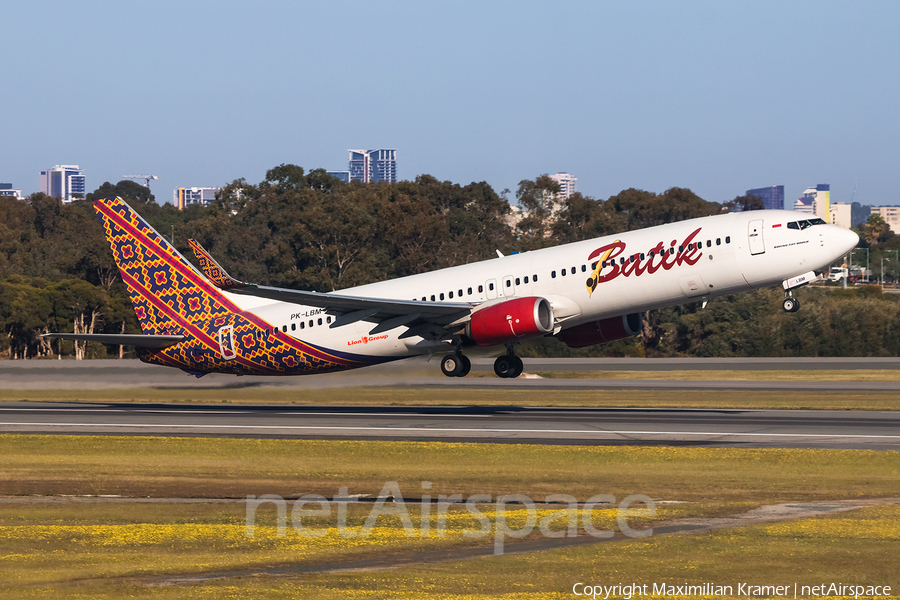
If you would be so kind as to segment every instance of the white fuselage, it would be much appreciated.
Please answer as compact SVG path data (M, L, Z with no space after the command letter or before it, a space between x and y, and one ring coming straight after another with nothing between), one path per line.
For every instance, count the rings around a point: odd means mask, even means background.
M805 222L811 216L785 210L766 210L710 216L588 240L341 290L340 295L372 298L480 304L500 302L514 297L541 296L551 301L557 331L590 321L772 286L801 274L826 267L854 247L858 238L853 232L833 225L821 224L799 229L787 227L789 223ZM419 337L399 338L406 329L402 327L373 336L368 335L376 323L361 321L332 329L324 309L225 293L241 309L255 314L275 327L287 327L287 334L311 344L341 352L386 357L403 357L433 352L448 345ZM596 270L600 280L591 294L587 281L605 255L591 256L594 251L619 241L607 258L616 263Z

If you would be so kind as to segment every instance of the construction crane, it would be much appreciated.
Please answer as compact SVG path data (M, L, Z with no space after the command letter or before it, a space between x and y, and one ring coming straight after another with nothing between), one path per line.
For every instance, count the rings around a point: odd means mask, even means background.
M157 180L159 176L153 175L125 175L124 178L129 179L137 180L141 179L145 180L143 185L149 189L150 181L153 180Z

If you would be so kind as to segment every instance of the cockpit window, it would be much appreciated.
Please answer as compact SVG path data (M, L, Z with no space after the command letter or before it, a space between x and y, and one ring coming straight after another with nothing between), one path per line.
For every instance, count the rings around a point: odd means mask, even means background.
M819 218L813 218L815 219L797 221L788 223L787 226L788 229L802 230L814 225L821 225L828 224L823 219Z

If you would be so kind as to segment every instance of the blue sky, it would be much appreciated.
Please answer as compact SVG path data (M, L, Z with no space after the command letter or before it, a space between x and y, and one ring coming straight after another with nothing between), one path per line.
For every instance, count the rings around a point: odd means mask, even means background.
M52 2L8 2L2 11L4 30L0 64L2 132L0 179L30 193L38 190L38 170L57 164L78 164L86 171L88 190L131 173L158 174L151 186L159 201L169 201L174 187L222 185L240 177L257 184L272 166L291 162L307 168L346 169L348 148L398 148L398 176L407 180L423 173L462 184L485 180L499 191L541 174L568 171L577 177L580 192L602 200L629 186L659 192L674 186L689 187L707 200L726 201L750 188L783 183L789 200L818 183L831 183L832 201L847 201L857 180L856 200L865 204L900 204L900 47L898 2L641 2L369 2L313 3L266 1Z

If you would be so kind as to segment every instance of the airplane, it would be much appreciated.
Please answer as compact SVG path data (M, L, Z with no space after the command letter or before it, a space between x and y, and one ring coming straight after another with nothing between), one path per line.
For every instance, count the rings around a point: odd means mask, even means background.
M93 202L142 330L142 334L46 334L51 338L134 346L141 361L178 368L199 377L211 372L241 375L297 375L340 371L411 357L445 352L440 367L449 377L467 376L472 364L464 351L475 346L505 346L507 352L495 360L494 371L501 378L518 377L524 365L514 351L517 342L539 336L554 336L571 347L583 347L640 334L643 312L781 284L785 293L783 309L793 313L801 307L793 292L858 244L858 234L806 214L782 210L762 210L708 216L537 250L488 260L326 293L292 290L247 283L234 279L195 241L189 241L202 269L197 269L121 198L109 198Z

